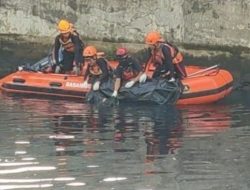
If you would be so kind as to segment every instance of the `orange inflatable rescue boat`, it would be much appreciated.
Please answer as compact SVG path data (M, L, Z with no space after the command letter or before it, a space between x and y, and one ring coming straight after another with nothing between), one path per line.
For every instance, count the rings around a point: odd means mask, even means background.
M91 85L84 86L83 76L72 75L64 74L60 74L37 72L31 71L21 70L13 73L1 79L0 80L0 88L2 92L9 94L18 94L37 95L41 96L76 99L84 99L87 92L89 92L91 88ZM195 66L187 66L186 69L188 77L181 81L184 86L183 92L177 102L177 104L203 104L215 102L223 98L229 94L232 90L233 82L233 78L231 74L227 71L219 68L220 67L216 65L208 68L206 68ZM117 62L113 61L108 62L112 68L116 67Z

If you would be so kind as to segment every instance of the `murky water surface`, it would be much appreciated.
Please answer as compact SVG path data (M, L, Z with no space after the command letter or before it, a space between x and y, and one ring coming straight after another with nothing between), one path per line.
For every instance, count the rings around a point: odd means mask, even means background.
M217 190L246 190L250 189L250 121L250 91L244 90L235 92L225 99L215 104L199 106L166 106L139 104L124 104L114 107L89 105L85 103L60 100L37 99L0 95L0 189L75 189L104 190L108 189L135 190ZM3 60L11 59L5 56Z

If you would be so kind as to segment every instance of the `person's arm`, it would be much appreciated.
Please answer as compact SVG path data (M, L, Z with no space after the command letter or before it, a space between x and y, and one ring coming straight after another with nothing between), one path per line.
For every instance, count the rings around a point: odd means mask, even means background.
M119 89L120 89L121 85L121 81L123 70L123 68L120 64L119 62L119 64L115 70L114 71L114 75L115 81L113 93L111 96L113 97L117 97Z
M54 46L54 50L53 54L54 52L54 56L57 66L59 63L59 50L61 45L59 40L60 36L58 35L55 39Z
M118 92L121 85L121 81L123 69L121 65L120 66L120 62L119 64L115 70L114 73L115 82L114 87L114 91Z
M102 73L99 78L99 81L102 82L107 78L109 73L107 63L105 60L105 59L100 58L102 59L97 59L97 63L99 66L102 72Z
M89 65L85 66L87 67L85 71L85 73L83 73L84 77L84 82L88 77L90 72L89 71Z
M114 87L114 91L118 92L120 88L121 84L121 78L116 78L115 81Z
M131 79L135 82L139 81L139 79L143 73L141 65L140 65L136 59L132 58L131 57L131 61L132 65L131 64L133 71L133 72L137 73L137 75L135 78Z
M72 38L72 42L73 42L75 46L74 57L74 63L75 65L73 66L79 66L82 61L82 45L80 40L78 36L74 35L72 35L71 38Z
M171 55L171 51L168 47L164 46L163 45L162 50L164 56L164 60L163 67L164 67L168 68L166 69L170 71L170 77L173 78L174 76L174 65L172 61L173 60Z
M145 51L145 56L144 63L145 61L144 67L144 71L146 71L147 65L151 62L152 58L152 52L151 54L152 50L149 48L148 47Z

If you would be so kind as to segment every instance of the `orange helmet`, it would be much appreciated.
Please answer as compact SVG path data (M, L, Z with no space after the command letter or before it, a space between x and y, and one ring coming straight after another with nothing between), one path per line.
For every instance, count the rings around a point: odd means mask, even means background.
M92 57L97 55L97 51L95 47L93 46L88 46L84 49L83 54L83 56L86 57Z
M162 42L163 40L163 38L162 38L160 33L158 32L150 32L146 35L145 39L145 43L151 45L153 45L157 43L158 42Z
M57 27L60 33L67 33L71 31L72 25L69 21L65 20L60 20L60 22L59 22Z

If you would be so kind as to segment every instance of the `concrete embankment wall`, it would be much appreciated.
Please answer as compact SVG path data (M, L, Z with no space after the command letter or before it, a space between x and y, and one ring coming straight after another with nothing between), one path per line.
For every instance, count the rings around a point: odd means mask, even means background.
M158 30L170 41L188 47L195 46L211 48L212 47L229 48L239 47L245 49L250 48L250 0L157 0L59 0L0 0L0 35L5 36L1 39L15 39L15 37L23 38L30 41L37 41L39 38L42 43L52 43L56 33L56 24L61 18L66 18L75 24L83 39L113 42L143 43L145 33L152 30Z

